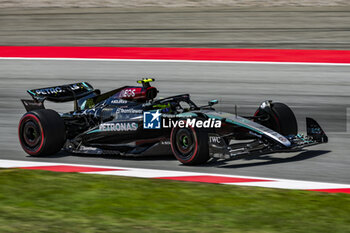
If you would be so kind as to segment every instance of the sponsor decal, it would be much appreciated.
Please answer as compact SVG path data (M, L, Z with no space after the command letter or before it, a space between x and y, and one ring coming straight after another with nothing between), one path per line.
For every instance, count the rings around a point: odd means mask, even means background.
M118 108L116 111L116 113L120 113L131 114L142 114L143 110L141 109L128 109Z
M51 88L47 88L39 89L35 90L35 93L39 95L47 95L60 93L65 91L61 88L63 87L53 87ZM72 90L72 91L77 90L84 87L80 86L78 85L80 84L71 84L73 85L69 85L68 88Z
M171 107L170 103L166 103L168 104L157 104L152 106L153 108L157 108L161 109L170 108Z
M287 140L287 139L283 137L279 137L278 139L283 142L286 142Z
M171 144L170 141L161 141L161 145L170 145Z
M47 88L35 90L36 94L40 95L55 94L62 92L62 89L59 87L54 87L52 88Z
M115 99L117 100L112 100L111 103L114 104L126 104L128 101L121 99Z
M77 84L73 84L68 87L72 90L75 90L80 89L80 86Z
M126 89L122 90L120 95L121 97L125 97L129 98L131 97L135 97L136 93L135 95L136 89L134 88L130 89Z
M104 123L99 126L99 130L102 131L106 132L107 131L136 131L138 127L138 124L134 122L133 123L125 122L127 123L116 122L118 123L113 123L109 122L111 123Z
M322 132L320 128L309 128L309 129L312 135L313 134L322 134Z
M161 112L160 114L158 109L156 112L151 112L145 111L143 115L144 119L143 126L144 129L160 129L161 127Z
M259 138L262 138L262 136L254 132L250 131L249 130L249 134L250 134Z
M210 144L211 143L215 143L220 144L221 142L221 138L217 136L210 136L209 139Z

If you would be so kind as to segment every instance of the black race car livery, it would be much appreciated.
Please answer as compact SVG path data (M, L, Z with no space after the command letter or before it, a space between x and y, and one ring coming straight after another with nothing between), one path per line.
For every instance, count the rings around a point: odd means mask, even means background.
M88 82L28 90L33 100L22 100L27 112L20 120L18 131L21 145L25 152L33 156L37 156L54 154L63 149L73 153L106 154L114 154L128 156L140 156L166 154L172 154L183 164L191 165L204 163L211 159L231 159L249 155L279 152L298 151L305 147L327 142L328 138L317 122L311 118L307 118L307 135L299 134L297 122L292 110L286 104L270 101L264 101L258 108L254 115L245 117L225 112L216 111L213 107L218 101L214 100L208 102L206 106L197 106L191 99L189 94L183 94L160 99L156 99L158 90L149 84L155 79L144 79L137 82L139 86L125 86L105 93L93 88ZM44 107L44 101L63 102L74 101L74 111L59 114L55 111Z

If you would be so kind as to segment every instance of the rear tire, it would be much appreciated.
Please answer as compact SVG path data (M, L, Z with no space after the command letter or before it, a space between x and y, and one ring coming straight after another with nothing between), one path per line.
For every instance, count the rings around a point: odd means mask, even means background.
M179 161L185 165L194 165L206 163L210 158L209 154L208 137L208 130L189 127L190 128L181 128L177 127L172 129L170 138L172 151L174 155Z
M279 133L284 136L292 135L296 135L298 132L298 126L296 118L293 112L286 104L275 102L274 102L270 104L271 106L272 113L268 113L260 109L259 108L255 114L255 116L261 116L265 114L269 114L269 119L266 121L259 121L257 122Z
M19 123L18 131L20 143L25 152L30 155L35 156L51 155L56 153L60 151L65 141L65 128L64 123L62 119L59 114L55 111L50 109L41 109L25 113Z

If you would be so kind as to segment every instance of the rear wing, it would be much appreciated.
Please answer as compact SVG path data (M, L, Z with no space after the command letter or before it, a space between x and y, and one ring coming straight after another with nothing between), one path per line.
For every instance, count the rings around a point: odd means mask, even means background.
M33 99L38 101L41 102L44 100L46 100L54 102L66 102L76 100L85 96L88 95L94 91L94 89L89 83L85 82L80 82L82 83L77 83L65 85L43 88L28 90L27 91L32 97Z
M22 100L23 104L27 111L31 111L31 110L44 108L43 103L46 100L54 102L62 102L75 101L75 108L77 108L77 100L89 95L95 91L93 87L89 83L85 82L76 83L65 85L51 87L35 89L27 90L27 91L31 96L34 100Z

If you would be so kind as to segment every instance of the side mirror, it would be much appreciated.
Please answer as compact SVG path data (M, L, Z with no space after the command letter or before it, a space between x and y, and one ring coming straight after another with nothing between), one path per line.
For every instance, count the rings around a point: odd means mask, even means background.
M210 100L208 103L209 106L212 106L218 103L218 100Z

